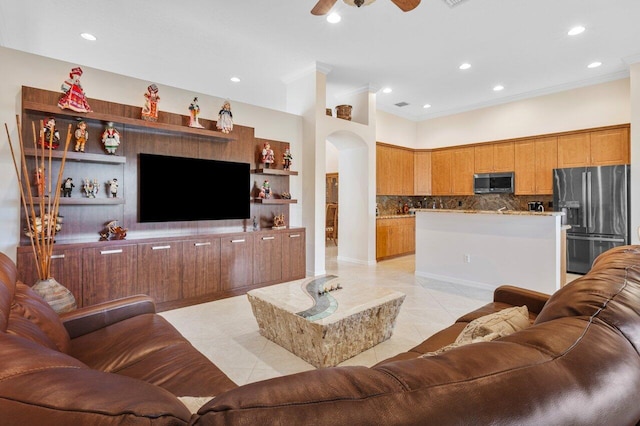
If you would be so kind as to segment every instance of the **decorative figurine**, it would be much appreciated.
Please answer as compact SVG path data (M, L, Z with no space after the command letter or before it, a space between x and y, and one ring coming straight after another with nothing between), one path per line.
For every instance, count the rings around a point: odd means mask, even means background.
M290 152L290 148L286 148L284 153L283 154L283 169L285 170L289 170L292 163L293 158Z
M198 97L194 97L193 101L192 102L189 107L190 113L190 118L189 127L200 128L205 128L199 123L199 119L198 117L200 112L200 108L198 104Z
M259 198L264 199L270 199L271 197L271 192L270 185L268 180L265 180L262 186L259 194Z
M253 222L252 227L253 225L253 231L258 231L259 227L257 219L255 215L253 218Z
M95 178L93 182L90 178L85 178L84 181L83 190L85 194L86 197L91 198L95 198L97 193L97 185L93 183L96 182Z
M281 198L284 199L291 199L291 194L288 192L284 192L282 193L281 194Z
M150 84L147 89L147 93L144 94L145 98L145 103L142 109L142 120L157 122L158 114L157 104L160 99L158 95L158 87L154 84Z
M78 121L77 128L74 134L76 139L76 144L74 149L77 153L79 151L84 153L85 148L85 144L88 138L89 134L87 130L87 124L83 121Z
M85 94L80 83L80 78L83 73L82 69L79 67L75 67L71 71L67 80L62 84L61 89L65 94L59 99L58 106L63 109L70 109L77 112L81 112L85 113L93 111L87 102Z
M117 197L118 187L119 187L118 180L114 178L106 182L107 186L108 184L108 190L111 195L112 199Z
M100 237L100 241L113 240L125 240L127 233L127 229L121 227L117 225L117 221L113 220L105 224L105 228L99 233Z
M274 218L274 223L272 229L282 229L286 228L284 214L280 214L282 215L275 215Z
M233 128L233 118L229 100L225 101L221 110L219 111L218 120L216 124L216 128L224 133L228 134Z
M269 143L268 142L264 144L261 155L262 155L262 160L260 161L264 164L264 168L270 168L271 163L273 163L274 159L274 152L271 148Z
M75 186L73 183L73 179L69 177L67 177L61 186L61 189L63 193L63 197L71 197L72 191Z
M46 179L45 175L44 170L43 168L37 168L34 175L34 183L37 189L37 190L38 197L42 197L45 196L46 188Z
M116 150L120 143L120 135L117 129L115 129L113 122L109 122L102 136L102 141L106 150L110 154L115 154Z
M54 117L47 117L43 122L43 128L41 131L41 139L40 144L45 148L58 149L60 142L60 135L56 127L56 123Z

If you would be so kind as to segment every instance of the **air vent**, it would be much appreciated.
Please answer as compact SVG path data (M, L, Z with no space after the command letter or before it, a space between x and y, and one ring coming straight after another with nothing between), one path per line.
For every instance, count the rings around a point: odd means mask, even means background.
M407 102L398 102L400 103L396 103L395 106L399 107L403 107L409 105Z
M453 7L466 0L444 0L445 3L451 7Z

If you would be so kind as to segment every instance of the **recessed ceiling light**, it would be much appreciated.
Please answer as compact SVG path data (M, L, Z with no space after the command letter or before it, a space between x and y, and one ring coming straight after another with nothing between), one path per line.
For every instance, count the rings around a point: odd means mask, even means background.
M393 92L392 91L392 89L388 87L386 88L385 88L381 91L386 94Z
M426 109L431 107L431 105L429 104L424 104L423 107L424 108Z
M505 87L501 85L498 85L494 86L493 90L496 91L502 91L504 88Z
M459 69L464 70L471 68L471 64L467 63L464 63L459 66Z
M341 21L341 17L338 13L334 12L330 14L326 18L329 23L337 23Z
M93 34L87 33L81 33L80 36L86 40L93 41L97 40L96 39L96 38Z
M602 63L600 62L596 61L591 63L588 65L588 68L596 68L602 65Z
M581 26L575 26L568 31L568 35L571 36L577 35L580 34L585 31L585 27Z
M242 81L240 79L240 78L233 76L235 77L231 77L230 80L231 81L235 83Z

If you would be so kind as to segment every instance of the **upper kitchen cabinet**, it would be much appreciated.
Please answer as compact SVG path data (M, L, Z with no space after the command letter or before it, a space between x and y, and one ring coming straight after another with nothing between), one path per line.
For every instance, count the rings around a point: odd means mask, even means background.
M376 191L377 195L414 195L414 157L413 150L406 148L399 147L378 143L376 146Z
M562 135L558 136L558 168L563 168L605 165L629 164L630 160L629 125L619 127Z
M431 178L432 174L431 169L432 153L428 151L416 151L414 154L414 195L431 195L432 191L431 184Z
M510 172L514 170L514 142L502 142L500 143L491 143L474 146L474 173L480 173L503 172Z
M534 139L529 139L517 142L514 145L515 195L530 195L553 194L553 187L552 170L557 167L557 136Z
M473 195L474 152L474 147L464 147L460 148L453 148L440 150L432 152L432 195Z

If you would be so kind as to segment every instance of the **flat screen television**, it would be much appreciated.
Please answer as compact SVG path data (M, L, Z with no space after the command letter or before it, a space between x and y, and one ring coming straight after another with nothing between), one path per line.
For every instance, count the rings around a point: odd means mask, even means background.
M250 217L250 164L246 163L140 153L138 169L138 217L140 222L154 222L245 219Z

